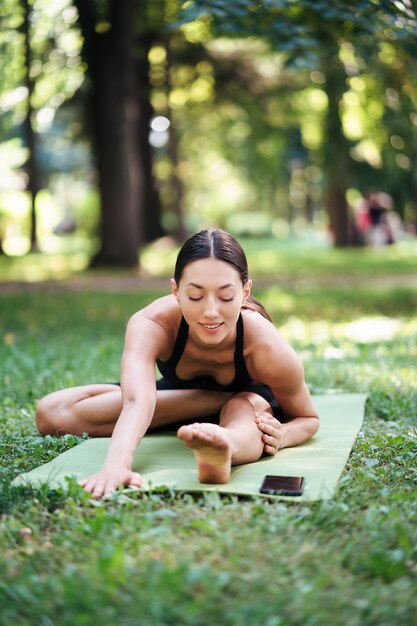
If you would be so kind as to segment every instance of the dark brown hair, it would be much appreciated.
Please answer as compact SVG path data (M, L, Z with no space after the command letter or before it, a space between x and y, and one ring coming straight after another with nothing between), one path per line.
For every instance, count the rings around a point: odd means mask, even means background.
M207 258L214 258L230 264L236 269L240 276L243 287L249 278L248 266L246 256L242 248L236 239L228 233L220 229L205 229L195 234L186 241L180 250L177 259L175 267L174 276L176 283L179 284L185 267L191 262ZM241 307L256 311L270 321L272 321L269 315L263 306L256 298L249 296Z

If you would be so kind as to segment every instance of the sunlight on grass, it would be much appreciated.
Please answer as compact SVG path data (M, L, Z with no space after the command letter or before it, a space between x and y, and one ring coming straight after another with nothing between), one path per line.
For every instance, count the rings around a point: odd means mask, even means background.
M51 280L62 280L84 271L88 266L92 254L97 247L97 243L82 236L76 235L64 239L54 236L42 240L41 252L31 253L19 256L0 255L0 281L16 281L39 282Z
M33 253L27 256L11 259L3 260L0 264L0 272L1 280L14 281L40 282L51 280L61 280L69 277L86 269L89 261L89 255L84 252L78 252L71 255L50 255L38 253Z
M403 326L403 322L401 320L384 317L373 317L369 318L364 318L356 320L345 327L345 335L349 340L362 343L371 343L377 341L384 341L391 340L396 336Z
M333 249L324 243L319 245L314 241L310 243L304 239L254 238L240 238L239 240L247 255L250 272L254 279L266 277L278 279L291 275L299 277L306 277L331 273L334 276L345 275L347 268L352 275L375 275L406 273L415 273L417 265L417 242L413 240L401 242L396 245L379 249L365 248ZM148 246L141 253L141 265L151 276L168 276L172 273L178 248L172 240L165 238L156 243Z
M393 381L391 367L384 367L393 357L397 359L417 357L417 320L408 320L396 318L365 316L352 322L336 323L325 320L311 322L302 320L296 316L290 316L285 324L280 327L280 331L287 340L298 349L303 361L315 363L319 359L331 362L339 362L343 368L347 362L361 357L365 359L363 367L368 367L365 377L380 378L385 377L389 383L397 387L406 383L413 388L417 388L417 378L414 371L410 368L404 368L400 377Z
M294 310L296 306L296 300L295 296L287 292L280 290L275 287L272 287L263 291L262 298L262 302L266 308L266 309L272 316L275 312L284 313L288 313Z
M396 245L378 249L332 249L325 243L318 244L316 239L309 240L304 237L293 238L240 238L239 240L247 255L251 275L256 284L257 279L279 280L306 280L317 277L339 279L348 271L351 277L374 278L401 274L408 275L416 273L417 261L417 240L403 241ZM40 282L44 280L59 280L83 272L87 269L92 254L97 250L98 242L88 240L84 237L76 236L63 239L53 236L45 239L43 247L44 254L36 253L18 256L0 255L0 281L19 281ZM179 247L171 237L165 237L145 247L140 254L141 269L144 276L155 277L168 277L172 275Z

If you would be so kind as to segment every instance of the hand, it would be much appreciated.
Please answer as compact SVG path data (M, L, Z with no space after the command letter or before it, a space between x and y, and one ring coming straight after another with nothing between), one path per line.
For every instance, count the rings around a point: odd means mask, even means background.
M255 421L259 429L263 433L262 440L264 443L264 452L272 456L276 454L280 448L282 436L281 430L282 426L278 420L268 412L262 412L256 416Z
M127 486L128 485L139 487L143 486L143 482L140 474L132 471L125 467L116 467L108 468L104 467L101 471L78 482L86 491L91 493L93 498L97 499L103 496L107 496L114 491L121 485Z

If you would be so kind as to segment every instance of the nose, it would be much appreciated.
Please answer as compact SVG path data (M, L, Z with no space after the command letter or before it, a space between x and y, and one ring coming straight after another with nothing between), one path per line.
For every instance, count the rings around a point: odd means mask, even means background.
M218 313L218 307L216 299L211 297L208 297L206 301L204 310L204 314L206 318L213 319L217 317Z

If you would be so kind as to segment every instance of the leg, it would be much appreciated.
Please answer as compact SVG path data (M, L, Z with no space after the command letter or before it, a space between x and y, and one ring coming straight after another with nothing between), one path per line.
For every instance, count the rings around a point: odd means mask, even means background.
M122 409L122 400L120 387L112 384L94 384L90 385L79 386L61 390L51 393L41 399L37 406L35 421L40 433L44 435L49 434L57 436L69 433L76 435L87 433L92 436L110 436Z
M106 384L96 384L75 387L54 392L46 396L40 400L37 407L35 421L41 434L61 435L68 433L79 435L86 432L91 436L111 436L115 425L122 409L122 401L121 390L118 385ZM164 390L157 392L157 404L151 428L155 428L186 419L199 419L221 410L226 401L230 398L231 394L220 392L210 392L199 390Z
M220 418L220 425L204 423L198 423L181 427L178 431L178 436L189 447L193 449L197 461L199 481L207 483L226 483L230 478L232 465L253 462L259 459L263 452L264 446L262 439L262 434L255 421L256 416L263 412L272 412L271 407L265 399L255 393L243 392L232 397L223 407Z

